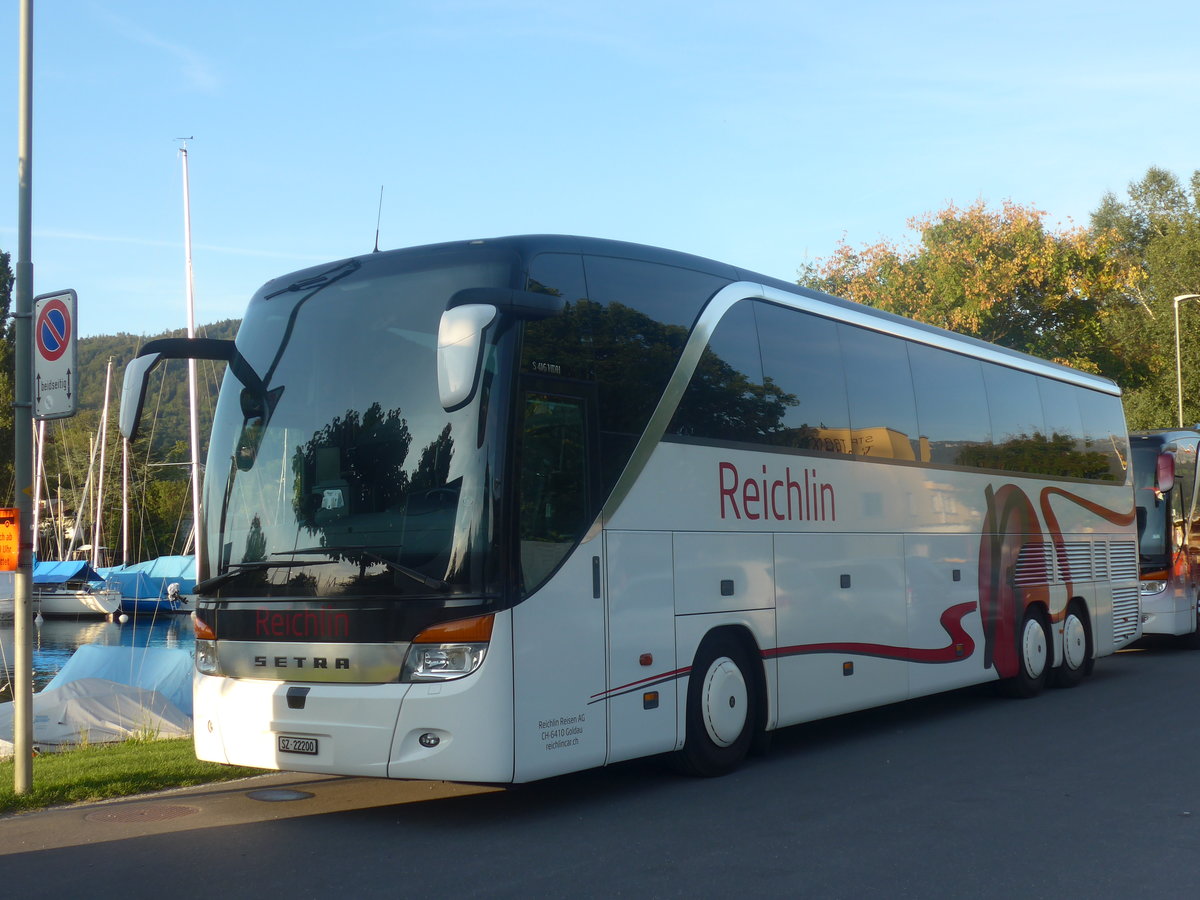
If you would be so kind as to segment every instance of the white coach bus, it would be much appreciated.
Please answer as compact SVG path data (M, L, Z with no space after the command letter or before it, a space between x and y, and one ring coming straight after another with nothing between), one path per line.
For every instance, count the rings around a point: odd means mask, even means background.
M206 470L196 628L195 741L200 759L265 768L397 778L523 782L652 754L674 754L685 769L711 776L734 768L760 736L779 727L996 679L1021 695L1081 681L1095 660L1140 637L1138 558L1127 438L1118 389L1110 381L702 258L622 242L529 235L373 253L272 280L252 298L235 342L155 341L127 370L121 427L133 434L148 370L162 357L220 358L229 362L217 405Z

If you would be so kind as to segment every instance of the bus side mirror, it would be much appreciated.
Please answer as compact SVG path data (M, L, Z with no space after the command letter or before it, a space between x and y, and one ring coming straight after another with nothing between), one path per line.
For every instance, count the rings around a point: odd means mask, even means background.
M141 353L125 366L120 406L119 425L122 434L128 440L133 440L136 436L143 407L149 373L160 360L177 358L225 361L233 367L235 373L246 385L265 390L257 376L237 351L232 340L201 338L166 338L147 343L142 349Z
M525 291L507 288L478 287L459 290L451 297L439 323L437 362L439 394L443 408L448 412L458 409L471 400L478 385L482 361L482 335L487 326L501 313L520 320L537 320L562 315L566 306L564 298L558 295Z
M439 326L437 352L437 368L439 395L442 406L447 411L458 409L471 400L478 384L482 360L482 336L484 330L497 316L497 307L486 304L468 304L450 308L443 312Z
M1175 459L1173 454L1167 453L1160 453L1157 460L1155 488L1158 492L1165 494L1172 490L1175 480Z
M125 366L120 405L119 420L120 431L126 439L132 441L136 436L143 408L147 382L151 370L162 357L158 352L136 357Z

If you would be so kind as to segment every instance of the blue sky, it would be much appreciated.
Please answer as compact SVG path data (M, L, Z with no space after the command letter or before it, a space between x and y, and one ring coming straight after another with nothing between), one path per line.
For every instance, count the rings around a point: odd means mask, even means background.
M637 241L704 255L786 279L838 244L911 239L907 220L947 205L1010 200L1044 209L1050 227L1083 224L1106 192L1121 194L1153 164L1186 178L1200 166L1200 5L1193 2L822 2L770 0L392 0L166 3L156 0L35 0L34 233L35 293L74 287L80 294L80 334L153 333L185 324L181 171L176 138L188 136L197 322L239 317L252 291L276 274L372 249L380 187L385 186L380 248L522 233L573 233ZM0 247L16 257L18 1L0 5L0 60L0 146L9 147L11 167L0 181Z

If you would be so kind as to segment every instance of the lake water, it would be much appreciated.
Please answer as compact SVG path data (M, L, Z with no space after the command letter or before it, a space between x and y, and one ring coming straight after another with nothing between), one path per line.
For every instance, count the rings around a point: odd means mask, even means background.
M131 618L125 623L96 620L47 620L33 630L33 680L35 692L41 690L65 664L77 648L85 644L96 644L113 646L186 648L190 651L194 646L194 635L191 616L187 614L170 614L151 618ZM7 616L0 617L0 701L11 700L14 641L10 600L5 611Z

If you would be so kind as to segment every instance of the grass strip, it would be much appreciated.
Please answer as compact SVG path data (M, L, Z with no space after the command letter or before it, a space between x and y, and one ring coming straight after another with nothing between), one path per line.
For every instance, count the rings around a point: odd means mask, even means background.
M59 753L42 754L33 758L32 791L19 796L14 791L14 763L12 759L0 761L0 815L35 810L55 806L123 797L173 788L224 781L262 774L262 770L198 761L191 738L152 740L136 738L117 744L87 746Z

